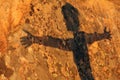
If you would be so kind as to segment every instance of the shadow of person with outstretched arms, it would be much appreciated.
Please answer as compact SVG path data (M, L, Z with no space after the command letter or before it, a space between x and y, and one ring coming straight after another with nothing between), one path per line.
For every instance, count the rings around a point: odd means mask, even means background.
M78 10L71 5L70 3L66 3L66 4L62 6L62 12L66 25L68 31L72 31L73 33L74 38L73 36L73 38L65 39L61 39L50 36L45 36L41 37L32 35L31 33L26 30L22 30L26 33L27 33L27 36L21 37L21 42L23 46L24 44L25 48L26 48L30 46L34 43L46 46L48 46L61 49L63 50L72 51L73 53L74 61L77 67L81 80L94 80L94 77L93 77L91 68L90 63L88 51L87 44L91 44L96 41L104 39L111 39L111 36L110 31L106 31L106 27L104 28L104 32L102 33L86 33L83 31L78 31L79 27L79 17L78 19L79 14Z

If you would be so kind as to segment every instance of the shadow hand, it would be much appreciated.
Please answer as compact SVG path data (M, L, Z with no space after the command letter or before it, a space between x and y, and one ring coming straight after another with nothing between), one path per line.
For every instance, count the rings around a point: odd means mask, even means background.
M105 38L111 40L112 37L111 36L110 29L108 32L105 26L104 30L104 34Z
M29 32L25 30L23 30L26 34L27 32L27 36L24 36L20 38L20 40L21 44L25 46L25 48L26 48L32 45L33 42L34 44L34 36Z

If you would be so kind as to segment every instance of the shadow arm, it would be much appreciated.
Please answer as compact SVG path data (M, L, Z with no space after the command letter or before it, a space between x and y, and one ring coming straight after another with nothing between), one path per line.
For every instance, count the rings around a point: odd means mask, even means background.
M65 50L70 50L70 45L69 47L70 43L69 45L69 39L67 40L56 38L49 36L45 36L41 37L35 36L28 32L28 31L25 30L23 31L27 33L27 36L21 37L21 42L23 46L24 44L25 48L26 48L30 46L35 43L38 44L51 47L57 48Z
M92 44L93 42L105 39L109 39L110 41L111 37L112 39L110 31L107 31L105 26L104 31L104 33L96 33L98 32L92 33L87 33L86 35L86 39L88 44Z
M40 44L46 46L48 46L61 49L66 50L70 50L69 41L70 40L67 40L56 38L49 36L44 36L42 37L35 37L35 42L34 43Z

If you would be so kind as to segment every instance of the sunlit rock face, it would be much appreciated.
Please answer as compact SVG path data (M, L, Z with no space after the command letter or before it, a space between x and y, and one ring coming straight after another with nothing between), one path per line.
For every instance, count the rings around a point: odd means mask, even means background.
M79 14L79 18L80 24L79 29L87 33L92 33L96 32L99 33L103 33L103 31L104 27L108 27L106 28L111 31L112 37L111 41L107 40L96 41L96 42L92 44L87 46L88 48L88 52L93 75L95 80L119 80L120 78L120 23L120 0L31 0L0 0L0 53L7 51L8 54L5 54L5 64L6 68L11 69L11 72L10 77L2 76L6 74L1 73L0 78L0 80L5 80L4 77L9 78L9 80L81 80L74 62L73 57L72 51L67 51L56 48L50 47L47 46L34 44L27 48L23 48L25 47L20 44L20 37L26 36L26 33L23 32L22 29L25 29L37 36L44 36L48 35L57 38L64 39L73 38L73 36L72 32L68 31L65 24L64 18L61 12L61 7L66 3L64 2L68 2L76 8L78 9ZM1 68L4 72L6 69ZM2 60L1 63L2 65Z
M2 52L6 50L7 48L7 39L6 39L9 33L10 32L16 29L16 27L20 22L25 13L28 12L29 8L28 6L29 6L31 0L11 0L13 1L9 0L0 0L0 52Z

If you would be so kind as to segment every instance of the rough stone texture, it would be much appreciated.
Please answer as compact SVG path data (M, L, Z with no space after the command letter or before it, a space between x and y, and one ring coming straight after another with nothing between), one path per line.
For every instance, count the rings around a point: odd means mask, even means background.
M90 33L97 32L102 33L105 26L110 29L112 34L112 38L111 41L107 40L103 40L96 42L91 45L88 45L90 61L91 61L91 65L93 73L95 80L120 80L120 25L120 1L118 0L63 0L12 0L12 2L9 0L0 0L0 26L1 24L0 31L0 51L1 57L5 56L3 60L3 57L0 62L5 68L2 68L3 72L1 73L0 80L55 80L80 80L77 70L73 60L72 52L58 49L57 48L47 47L43 45L39 45L35 44L30 47L26 49L20 44L20 37L27 35L22 31L22 29L26 29L35 35L40 36L48 35L59 38L64 39L68 38L72 38L73 36L71 32L67 31L66 26L64 22L63 16L61 13L61 7L67 2L71 3L75 7L77 8L80 14L79 18L80 20L80 30L82 30L88 33ZM5 69L9 69L10 72L2 73L7 70ZM4 50L7 48L6 52L4 52L6 54L2 54ZM7 75L9 76L4 76Z
M24 15L25 14L29 11L29 5L31 0L11 0L13 1L9 0L0 0L0 37L1 35L0 40L0 52L1 52L3 53L7 48L8 43L6 38L8 38L9 33L12 32L17 31L15 30L21 27L18 27L22 18Z

